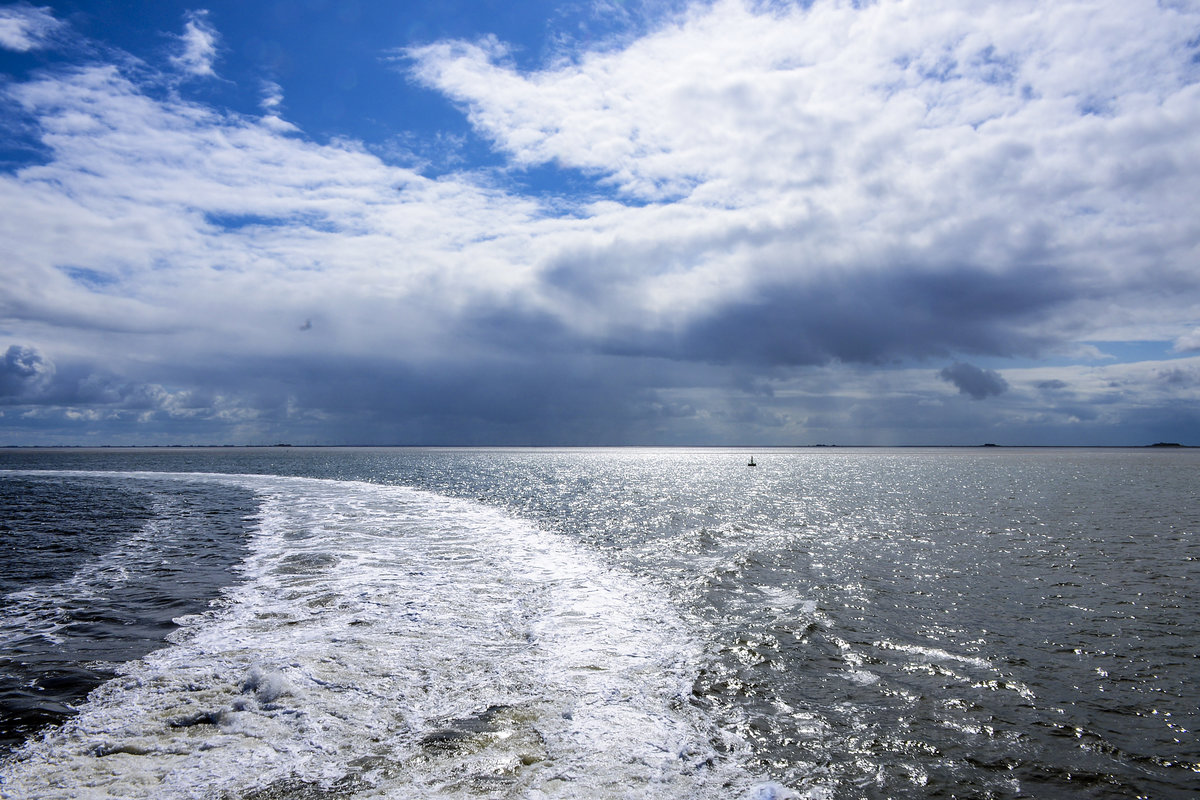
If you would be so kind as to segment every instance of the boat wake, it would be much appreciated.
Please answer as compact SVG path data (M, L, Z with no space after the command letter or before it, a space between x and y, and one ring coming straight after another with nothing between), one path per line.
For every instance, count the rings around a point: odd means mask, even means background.
M171 645L123 666L116 678L99 686L71 720L18 749L2 766L4 797L228 797L727 797L776 791L748 775L746 746L690 702L702 649L669 603L583 548L484 506L397 486L268 476L156 475L152 477L234 484L258 493L262 506L240 577L207 612L180 619Z

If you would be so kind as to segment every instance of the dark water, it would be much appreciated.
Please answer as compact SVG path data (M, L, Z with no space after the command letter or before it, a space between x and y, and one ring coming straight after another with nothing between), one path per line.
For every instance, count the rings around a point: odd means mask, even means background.
M204 609L222 587L235 579L233 568L245 556L246 518L257 508L250 493L222 486L201 488L173 481L165 484L98 479L28 476L0 478L0 551L3 555L0 589L6 601L0 627L0 747L8 748L44 726L63 721L94 687L114 676L115 666L158 648L176 627L172 619Z
M409 689L381 689L364 665L386 653L390 673L449 687L437 701L425 698L372 737L344 734L347 752L318 771L302 764L332 747L306 728L260 733L288 753L258 785L218 772L232 796L405 796L550 796L891 798L896 797L1193 797L1200 782L1198 556L1200 454L1192 450L786 450L757 452L758 468L745 467L747 453L717 450L270 450L10 451L0 468L178 471L316 477L344 483L177 482L164 478L4 476L6 546L23 554L4 569L5 585L64 586L146 526L171 526L173 549L155 556L160 564L208 563L186 602L203 604L234 577L250 491L267 501L266 531L313 544L311 553L280 549L275 569L248 562L236 572L268 607L242 619L234 612L251 602L226 596L231 611L184 628L195 635L174 648L193 661L225 662L225 650L205 643L212 630L234 642L253 628L277 640L312 620L294 610L384 603L366 587L388 585L388 616L403 616L416 596L457 610L423 615L419 626L378 636L359 605L355 637L335 626L303 641L322 665L333 659L359 684L409 703ZM106 712L98 696L75 730L16 761L24 786L39 787L34 758L85 766L84 732L141 725ZM159 596L187 569L145 575L145 589L104 610L160 637L176 612ZM693 731L696 738L664 767L647 754L635 765L596 754L597 742L630 734L616 711L633 713L648 733L628 748ZM294 687L317 668L282 658L237 683L257 698L273 679ZM582 550L554 551L553 570L505 566L531 556L518 543L546 533ZM147 722L134 747L146 764L179 757L180 740L161 745ZM204 710L187 735L230 733L233 715ZM192 678L170 689L176 705L217 689ZM77 544L30 555L53 529L74 530ZM102 634L93 645L85 623L75 651L102 646L109 672L120 653ZM385 644L411 634L428 651L410 663ZM378 495L358 482L416 487L434 495ZM663 608L641 616L621 599L643 595ZM625 665L620 656L652 650L654 669ZM571 654L591 649L598 664L580 674ZM630 710L614 695L669 699ZM464 568L432 584L420 581L461 560ZM516 759L498 784L487 763ZM404 558L385 538L406 529ZM315 718L322 707L314 689L303 712ZM261 703L254 711L281 725L282 714ZM608 629L576 625L592 610ZM619 683L577 683L596 674L622 677ZM486 554L490 535L513 555ZM579 772L560 786L550 771ZM499 674L505 689L480 688ZM469 502L444 508L437 496ZM455 662L444 674L428 662ZM129 547L116 560L142 557Z

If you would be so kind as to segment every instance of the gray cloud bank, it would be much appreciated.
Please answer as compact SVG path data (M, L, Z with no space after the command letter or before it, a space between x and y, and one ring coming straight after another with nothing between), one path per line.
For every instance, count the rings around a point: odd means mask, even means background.
M959 362L940 370L939 377L955 385L960 393L968 395L976 400L982 400L990 396L1000 395L1008 389L1008 384L998 372L991 370L986 370L970 364Z
M1191 209L1200 183L1200 8L1139 0L1085 4L1021 1L778 5L766 9L730 0L702 6L644 36L532 72L516 70L502 42L440 42L405 52L404 74L456 102L506 166L433 176L389 161L356 141L313 142L279 114L275 94L261 117L240 116L170 93L112 63L61 67L3 86L4 111L37 133L46 158L0 177L0 235L8 245L0 307L0 435L9 441L297 441L384 443L970 443L983 439L1092 444L1200 437L1196 408L1200 225ZM211 73L218 32L204 15L190 16L164 69L194 82ZM505 186L533 167L568 171L596 189L585 195L533 198ZM59 23L28 11L0 18L0 46L32 47ZM1133 340L1175 343L1169 361L1107 362L1095 343ZM970 365L982 357L1012 359L1002 372Z

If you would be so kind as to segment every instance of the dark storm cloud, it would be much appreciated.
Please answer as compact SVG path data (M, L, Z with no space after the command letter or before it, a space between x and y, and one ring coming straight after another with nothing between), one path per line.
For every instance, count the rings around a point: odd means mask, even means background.
M1005 356L1034 354L1047 342L1023 330L1023 325L1080 296L1063 274L1050 270L1029 268L1003 275L968 269L942 273L918 269L895 269L886 273L858 272L832 275L813 281L767 287L748 299L732 301L691 324L678 339L655 335L629 346L629 350L703 361L793 366L819 364L835 361L871 364L961 352Z
M381 363L376 359L305 356L257 362L233 374L215 364L179 374L178 379L212 386L227 385L243 392L243 403L253 411L259 429L281 425L293 431L288 437L301 441L390 444L633 444L644 426L664 417L692 416L695 412L660 398L650 386L652 377L671 371L632 359L595 358L581 359L554 352L550 347L527 356L465 357L455 362ZM310 416L296 415L295 408L313 412Z
M483 344L490 348L513 354L529 354L537 356L568 351L578 352L587 348L586 343L559 318L543 311L495 306L482 306L476 305L462 312L458 319L458 337L465 342Z
M417 376L426 388L415 411L434 414L449 406L455 416L508 426L510 432L523 431L541 440L552 440L560 429L571 430L571 439L581 435L583 441L627 428L643 415L678 414L679 409L658 401L645 366L602 359L583 360L542 356L526 360L461 365L438 373Z
M962 394L966 394L976 400L982 400L988 397L1001 394L1008 389L1008 384L1000 374L992 370L988 370L966 363L958 362L940 371L938 376L946 381L954 384Z

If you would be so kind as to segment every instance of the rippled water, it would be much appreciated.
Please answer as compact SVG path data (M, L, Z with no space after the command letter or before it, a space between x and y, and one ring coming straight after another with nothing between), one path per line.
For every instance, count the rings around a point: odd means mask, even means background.
M169 763L179 797L220 777L233 798L269 790L273 796L654 797L1190 797L1200 778L1197 559L1199 453L1192 450L782 450L755 452L759 467L745 467L747 453L722 450L275 450L6 453L0 467L215 472L325 478L203 478L259 498L255 544L217 608L186 620L172 643L100 690L68 726L5 767L35 787L38 763L65 763L94 782L114 772L113 759L96 755L99 739L138 767L113 779L133 784ZM136 500L148 478L75 478L80 487L105 485L135 528L149 506ZM216 767L235 745L260 778L247 782ZM141 717L111 713L135 696ZM176 513L159 506L149 519L173 519ZM405 495L388 486L414 487L432 494Z
M245 556L243 518L254 510L250 494L225 487L208 487L202 491L172 480L162 484L101 479L82 481L60 477L30 475L0 480L0 550L4 555L0 584L5 607L0 618L0 747L11 747L45 724L62 721L89 691L113 676L119 665L156 649L174 628L173 618L204 609L220 588L234 580L233 565Z

